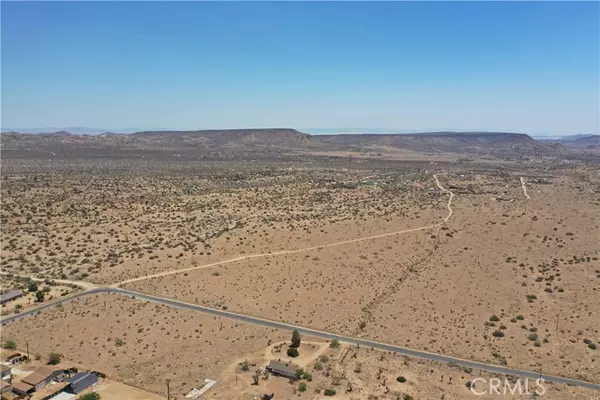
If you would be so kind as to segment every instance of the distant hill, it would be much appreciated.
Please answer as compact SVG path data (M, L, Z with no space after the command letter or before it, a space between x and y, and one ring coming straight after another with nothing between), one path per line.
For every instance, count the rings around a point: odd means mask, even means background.
M600 149L600 135L575 135L566 139L562 139L557 142L569 148L586 149Z
M569 152L560 143L535 140L526 134L498 132L440 132L405 134L358 134L312 135L287 128L273 128L269 129L245 129L178 131L144 131L127 134L103 132L97 135L73 135L66 131L61 131L37 135L13 133L2 133L2 150L45 151L59 154L79 149L75 154L95 154L99 152L105 155L130 151L148 150L195 154L206 152L261 152L265 154L276 152L338 151L369 152L392 152L402 149L431 154L447 153L480 155L509 158L519 158L531 156L559 156Z

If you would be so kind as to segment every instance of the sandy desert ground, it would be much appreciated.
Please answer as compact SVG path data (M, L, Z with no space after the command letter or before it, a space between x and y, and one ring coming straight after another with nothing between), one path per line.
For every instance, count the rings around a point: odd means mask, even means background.
M137 400L158 398L153 394L109 383L113 379L154 392L160 396L166 396L166 379L170 379L172 399L183 399L187 392L206 378L217 380L217 385L209 393L209 399L253 399L258 395L276 392L278 398L324 399L325 389L336 389L336 399L404 399L406 394L415 399L454 399L475 398L490 399L494 396L474 396L465 385L476 378L497 377L483 372L342 344L333 348L331 343L303 336L299 357L292 359L284 355L291 338L290 332L267 329L140 301L117 295L98 295L85 299L80 299L3 328L3 339L15 338L21 346L28 341L33 357L39 356L40 361L33 361L35 365L43 362L50 351L60 352L63 356L62 365L105 372L109 377L96 390L107 395L126 394ZM294 382L272 375L266 379L261 371L259 385L253 385L252 375L270 360L289 361L309 374ZM594 391L548 383L544 383L546 393L539 398L558 399L593 399ZM475 387L480 393L490 389L480 380ZM24 365L21 369L32 370L33 366ZM401 383L397 380L401 375L407 380ZM537 386L531 382L531 393ZM248 366L247 371L241 367L245 362ZM301 390L302 382L307 390Z
M453 216L444 227L303 252L260 258L129 283L124 286L132 289L272 319L286 321L350 335L357 335L432 351L527 369L543 369L550 373L597 381L600 374L599 353L583 341L600 342L600 315L597 310L599 269L597 240L600 234L597 215L597 184L583 182L575 177L543 178L526 178L530 199L526 199L518 176L499 177L482 174L444 175L444 181L456 194Z
M491 162L418 162L360 159L350 163L335 159L327 161L260 163L179 163L100 161L72 161L54 165L7 163L2 175L2 271L44 278L82 280L103 284L125 282L125 288L262 317L496 364L599 382L600 365L600 313L600 249L600 171L595 165ZM274 331L113 296L90 297L2 328L2 339L29 340L42 355L56 347L75 363L91 365L126 383L164 394L164 380L168 377L179 396L205 377L221 376L231 363L248 354L260 354L268 343L286 339L290 332ZM413 383L415 392L428 399L427 375L417 370ZM461 397L465 382L440 395ZM3 281L3 291L18 283ZM453 194L449 215L449 189ZM435 173L444 190L436 185ZM35 344L43 336L46 344Z

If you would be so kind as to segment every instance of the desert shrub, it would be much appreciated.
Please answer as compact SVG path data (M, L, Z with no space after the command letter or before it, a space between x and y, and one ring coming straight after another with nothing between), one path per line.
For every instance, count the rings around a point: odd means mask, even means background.
M337 339L332 339L330 343L330 348L338 348L340 345L339 340Z
M497 322L501 320L500 319L498 316L494 315L493 315L488 319L493 322Z
M320 362L316 362L318 363L315 363L314 368L315 371L319 371L323 370L323 366Z
M531 333L528 337L528 339L532 341L536 341L538 340L538 336L537 333Z
M50 352L49 358L47 364L51 365L55 365L60 363L61 362L62 356L61 354L56 352L52 352L51 354Z
M2 348L4 349L11 350L15 350L17 347L16 341L8 340L2 344Z
M319 357L319 361L323 363L327 363L329 361L329 357L326 355L322 355Z
M247 360L245 361L241 363L240 362L240 367L242 371L248 371L249 369L249 364Z
M591 344L588 344L588 348L592 349L590 350L595 350L597 349L597 345L593 343L589 343Z
M100 394L99 394L96 392L92 392L80 396L76 399L79 400L100 400L101 398Z
M125 343L122 339L118 338L115 341L115 345L118 347L123 346Z
M326 396L334 396L336 393L335 389L331 388L327 388L329 389L325 389L324 394Z
M406 378L403 376L398 376L396 379L397 381L401 383L405 383L406 382Z
M505 336L505 335L502 331L498 330L494 331L492 335L495 337L496 337L500 338Z
M306 383L302 382L301 382L298 387L298 391L300 392L304 392L307 390L307 386Z

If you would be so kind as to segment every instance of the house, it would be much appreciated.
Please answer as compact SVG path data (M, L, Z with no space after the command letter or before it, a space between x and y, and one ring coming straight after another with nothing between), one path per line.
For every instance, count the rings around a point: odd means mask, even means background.
M12 386L12 391L17 394L20 395L26 396L35 391L35 387L27 383L23 382L18 382Z
M20 382L33 386L35 391L39 391L42 389L52 381L62 382L66 377L65 370L61 369L55 369L50 367L44 366L39 368L33 373L23 378Z
M75 394L77 394L86 389L95 385L98 381L98 376L94 374L87 372L81 372L76 374L72 377L66 380L69 382L69 391Z
M27 356L20 353L14 353L6 357L5 361L13 365L20 364L28 360Z
M273 374L285 377L291 379L296 379L296 369L289 363L284 363L275 360L271 360L266 367L267 370Z
M0 394L3 394L11 391L12 390L12 386L11 384L4 380L0 380Z
M13 290L8 292L1 295L0 296L0 304L4 304L8 302L18 298L24 295L24 293L20 290Z
M58 395L63 392L68 386L68 382L64 382L60 383L52 383L47 386L41 390L34 392L28 400L41 400L54 399Z
M12 369L10 366L4 365L0 365L0 378L3 380L7 380L11 379L12 375Z
M17 394L11 391L7 392L0 394L0 399L3 400L19 400L23 398L23 396Z

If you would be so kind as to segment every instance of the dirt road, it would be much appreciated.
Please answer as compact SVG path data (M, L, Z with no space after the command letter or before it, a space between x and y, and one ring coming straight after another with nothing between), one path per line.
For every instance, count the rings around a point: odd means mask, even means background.
M438 223L425 226L381 234L353 239L327 244L292 250L287 250L265 253L242 256L230 259L202 265L177 270L165 271L159 273L133 278L111 285L113 287L117 287L129 283L141 281L154 278L178 274L201 269L207 268L243 261L271 256L285 255L326 248L365 241L380 238L402 234L426 230L440 227L448 221L452 217L453 213L451 205L455 195L452 191L443 187L438 178L437 175L433 175L436 185L441 191L449 194L447 205L448 213L444 220Z
M528 199L530 199L532 198L528 195L526 185L525 179L522 177L520 177L521 186L525 197Z

